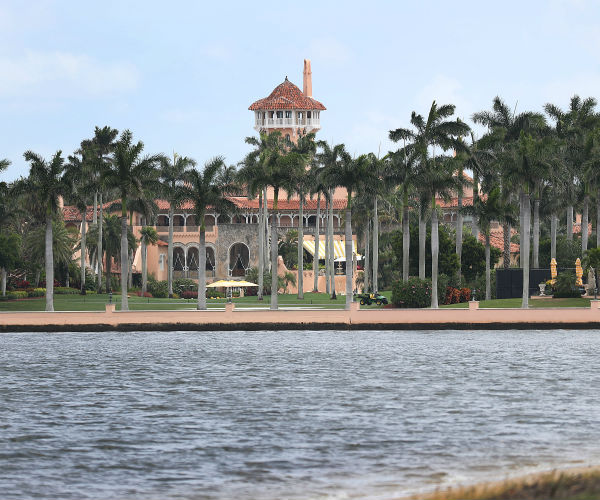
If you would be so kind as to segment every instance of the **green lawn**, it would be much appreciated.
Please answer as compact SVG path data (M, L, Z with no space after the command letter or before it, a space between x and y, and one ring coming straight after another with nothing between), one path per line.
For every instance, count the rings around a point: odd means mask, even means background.
M93 294L85 296L75 295L55 295L54 305L55 311L103 311L108 301L108 295L104 294L98 295ZM294 306L302 306L337 309L343 308L345 304L345 296L337 294L337 300L331 300L327 294L306 293L303 300L298 300L296 295L285 294L278 297L279 306L285 307ZM155 310L196 309L196 300L175 299L145 298L130 295L129 302L129 310ZM45 307L45 298L41 298L6 301L0 301L0 311L43 311ZM263 301L258 301L256 297L249 297L233 298L237 308L248 308L261 307L268 308L270 304L270 296L265 296ZM226 299L207 299L207 308L212 309L223 309ZM120 307L120 295L114 295L113 300L118 311Z
M529 308L567 307L581 307L590 308L590 299L586 298L565 298L559 299L548 298L544 299L529 299ZM499 299L479 302L479 308L521 308L521 298L512 298L510 299ZM443 308L467 308L469 304L465 303L464 303L441 306Z

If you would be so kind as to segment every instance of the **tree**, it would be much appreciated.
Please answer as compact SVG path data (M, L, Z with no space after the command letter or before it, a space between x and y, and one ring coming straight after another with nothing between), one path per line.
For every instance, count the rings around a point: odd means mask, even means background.
M94 200L92 220L93 225L98 224L96 253L100 258L97 259L97 290L100 294L102 287L102 261L103 249L102 245L103 237L103 196L105 188L103 181L103 173L112 160L111 156L115 147L115 140L119 131L108 126L101 127L95 126L94 137L90 140L86 140L81 143L81 151L91 151L95 160L92 174L88 180L89 184L89 188L94 190Z
M246 143L255 145L255 150L248 154L241 163L241 167L238 171L238 183L246 188L246 192L249 199L252 199L258 196L258 232L258 284L257 297L259 301L263 300L264 289L265 247L266 236L265 231L266 221L265 212L263 204L266 204L266 196L263 197L268 181L262 155L268 142L267 134L261 134L260 139L253 137L246 137Z
M43 213L45 228L45 260L46 286L46 311L55 311L53 302L54 296L54 271L53 240L53 220L58 214L60 202L59 198L65 195L65 183L63 178L64 162L61 151L57 151L49 162L45 160L39 155L31 151L26 151L23 156L30 164L30 172L28 178L22 186L30 195L34 196L38 206L29 208L34 212Z
M406 146L396 152L390 154L390 158L391 180L393 185L398 185L402 199L402 223L403 245L402 270L402 278L404 282L408 282L409 274L410 244L410 219L409 202L411 194L413 194L417 187L415 182L417 165L419 157L415 150L407 151Z
M200 224L199 234L198 296L197 310L206 310L206 230L205 219L206 211L210 207L219 213L226 214L235 212L236 206L227 196L233 194L237 188L231 181L223 157L216 157L205 164L202 172L195 168L188 170L185 176L185 191L182 199L190 201L193 205L196 219Z
M504 184L508 179L503 174L504 168L511 168L510 164L514 159L513 151L522 132L535 133L546 128L546 123L542 113L526 112L518 114L513 110L512 111L500 97L496 96L493 100L492 110L474 113L472 117L473 121L488 128L488 133L479 140L492 147L502 169L498 173L503 181L502 189L506 192L512 191L513 186L505 186ZM504 267L508 268L510 261L510 238L511 228L506 224L503 228L504 234Z
M600 248L593 248L586 251L583 262L583 266L585 269L592 268L594 271L595 280L594 287L594 298L597 299L597 293L599 286L600 282L599 278L600 274Z
M116 190L120 194L121 213L121 310L128 310L127 288L128 282L128 257L129 253L127 216L128 200L145 198L148 191L156 191L158 174L157 167L163 157L162 155L141 156L144 146L141 140L134 144L132 132L125 130L115 145L114 160L103 173L103 179L108 187Z
M353 195L361 189L362 185L371 182L376 182L376 173L369 169L371 162L368 155L362 155L353 160L341 144L340 153L340 161L336 163L336 167L329 170L326 175L330 185L334 187L340 186L345 188L347 193L347 197L345 217L345 256L346 264L345 268L346 280L346 308L348 311L353 300L353 265L352 218L352 203Z
M0 232L7 228L7 224L12 216L15 212L15 206L11 199L8 184L3 181L0 184ZM7 275L7 266L0 264L0 278L2 285L2 295L5 296ZM11 162L6 159L0 159L0 172L1 172L7 169Z
M158 234L155 228L145 225L143 226L140 232L140 242L142 250L142 295L146 294L147 288L147 245L156 245L158 242Z
M310 191L312 178L307 173L307 166L311 165L316 151L316 145L314 141L314 133L299 136L296 144L292 146L291 152L295 154L296 162L290 176L290 182L287 190L289 197L294 194L298 196L299 202L299 219L297 245L298 267L298 299L304 299L304 283L303 274L304 268L303 255L304 251L303 247L304 237L304 204L307 196Z
M162 186L161 193L167 200L169 204L169 222L168 245L168 268L167 277L169 298L173 298L173 253L174 211L179 208L185 196L186 192L184 184L184 180L189 170L195 166L195 161L187 157L183 157L173 152L173 158L162 157L160 163L160 182Z
M488 194L486 198L479 198L474 202L473 206L464 207L463 212L475 216L479 222L481 231L484 233L485 241L485 266L486 288L486 300L491 300L491 280L490 271L491 267L490 252L490 232L492 222L496 221L502 223L507 222L511 224L515 223L514 213L516 208L513 205L502 198L500 187L496 185Z
M1 292L2 296L6 296L6 287L7 271L14 268L20 261L20 255L21 239L19 235L13 232L0 232L0 268L2 269L1 286Z
M448 119L454 114L455 105L448 104L439 106L433 101L426 120L420 115L413 111L411 118L411 124L415 130L407 129L399 129L390 132L390 139L395 140L413 140L409 148L414 149L420 160L420 171L418 175L424 198L431 200L432 220L431 219L432 235L431 241L432 247L432 289L437 291L439 241L438 236L438 220L435 200L437 195L447 197L452 190L462 189L463 179L456 179L447 160L436 161L435 147L438 147L445 151L452 148L458 149L462 146L458 139L470 131L469 127L459 119L455 120ZM438 298L436 293L432 293L432 308L438 308Z

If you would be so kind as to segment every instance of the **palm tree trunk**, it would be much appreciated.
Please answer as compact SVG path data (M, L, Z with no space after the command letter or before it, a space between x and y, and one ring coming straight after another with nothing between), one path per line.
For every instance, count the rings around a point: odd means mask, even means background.
M353 301L353 288L352 284L353 278L353 244L352 240L351 211L351 192L348 195L348 200L346 212L345 231L345 244L346 288L346 294L345 309L350 311L351 304Z
M46 284L46 305L45 309L48 313L54 311L53 301L54 289L54 272L53 249L53 237L52 216L49 212L46 217L45 246L45 262Z
M142 298L147 291L147 246L146 239L142 237L141 243L141 247L142 269ZM143 227L146 227L145 222Z
M426 223L423 204L422 202L419 211L419 219L418 223L419 227L419 279L424 280L425 278L425 257L426 235Z
M303 212L304 196L301 194L299 202L299 214L298 237L298 278L297 283L298 287L298 293L297 297L302 300L304 298L303 293L304 282L303 279L303 244L304 236L303 229L304 219Z
M133 267L134 253L132 249L129 253L128 266L129 264L128 271L128 288L132 288L133 286Z
M478 180L477 175L473 171L473 206L475 206L477 201L479 197L479 193ZM476 215L473 215L472 220L471 234L478 240L479 236L479 229L477 217Z
M326 202L325 227L325 240L324 244L325 252L325 270L326 292L329 295L331 292L331 281L329 260L330 250L329 220L329 201L326 196L325 204Z
M270 265L271 261L270 254L270 233L269 214L268 209L267 188L265 187L263 191L263 211L264 209L263 222L265 235L263 255L264 259L264 269L270 270Z
M197 310L206 310L207 306L206 305L206 231L204 223L200 226L199 241L199 252L198 275L198 287Z
M70 277L68 263L65 263L65 285L68 289L70 286Z
M7 274L6 270L3 266L1 269L1 293L4 298L6 295Z
M365 253L364 257L363 284L363 292L365 293L370 290L371 264L371 260L370 239L371 236L370 231L371 224L368 219L365 230Z
M502 224L503 230L503 269L510 269L510 257L511 229L511 225L507 223Z
M97 287L98 293L101 293L102 287L102 277L103 255L103 247L102 243L103 237L103 196L101 191L99 195L100 213L99 212L98 230L97 259L97 270L98 268L97 277Z
M485 300L491 300L491 281L490 258L490 239L489 228L488 228L485 235L485 277L486 281Z
M461 267L462 263L462 250L463 228L463 217L462 213L463 201L463 190L461 186L458 190L458 202L457 207L458 211L457 215L455 235L456 239L455 243L456 253L458 256L458 280L460 284L462 273ZM462 180L463 178L463 173L462 168L459 171L459 179Z
M111 272L111 265L112 255L107 250L106 255L106 292L107 294L111 292L112 282L111 284L112 279Z
M555 259L556 257L556 246L557 230L557 226L558 218L556 214L552 212L551 217L551 259ZM545 262L544 265L546 265L547 264ZM547 263L548 266L550 264L548 263Z
M264 278L264 243L265 235L263 226L264 222L263 202L262 189L259 193L259 225L258 232L259 230L258 241L258 285L257 298L260 302L263 300Z
M567 240L572 242L573 238L573 215L574 211L572 205L571 205L567 207L566 215L567 221L567 225L566 229L567 233Z
M331 298L336 299L337 295L336 295L335 272L335 259L334 242L333 219L333 194L331 189L329 193L330 203L329 221L330 229L330 261L331 293Z
M86 228L87 224L85 211L82 218L81 239L81 251L80 268L81 266L80 293L83 295L87 294L86 293L85 281L86 277Z
M435 195L432 204L431 231L431 241L432 263L432 271L431 308L438 309L438 293L437 289L438 281L438 262L439 250L438 227L438 218L435 203Z
M270 310L278 310L278 245L277 222L275 215L277 213L278 205L278 190L274 189L274 196L272 214L273 214L271 232L271 297Z
M315 252L313 256L313 292L318 293L319 264L320 233L320 212L321 194L319 193L317 197L317 209L316 213L315 236Z
M93 220L92 222L94 225L97 224L97 219L98 197L98 191L94 192L93 209ZM84 216L85 218L85 214L84 212Z
M520 256L523 273L522 304L521 308L528 308L529 294L529 277L530 263L529 259L530 255L530 220L531 216L530 201L530 194L524 192L521 196L521 218L522 222L520 248Z
M129 310L128 305L127 289L128 283L129 253L128 249L127 232L128 225L127 224L127 215L125 211L123 211L121 222L121 310L125 311ZM125 207L125 202L123 199L122 203Z
M402 221L403 241L402 274L404 282L407 282L409 277L410 234L410 225L408 201L408 196L406 192L404 197L403 214Z
M596 234L596 246L600 248L600 191L599 189L597 194L596 201Z
M173 225L174 211L172 202L170 202L169 215L169 224L168 247L168 271L167 275L168 287L168 297L171 298L173 297L173 234L174 230Z
M539 250L540 228L539 212L540 206L540 200L537 196L534 200L533 228L533 268L538 270L539 266Z
M589 214L589 196L587 193L584 197L584 201L582 214L581 231L581 242L582 248L581 252L583 257L587 251L589 234L588 232Z
M374 197L373 218L373 267L372 271L373 275L373 291L376 292L378 291L378 267L379 247L378 243L379 234L378 211L378 200L377 196Z

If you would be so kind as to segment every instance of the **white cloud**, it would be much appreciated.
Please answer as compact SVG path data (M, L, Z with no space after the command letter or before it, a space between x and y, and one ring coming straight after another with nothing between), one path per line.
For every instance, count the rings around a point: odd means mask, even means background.
M133 90L137 87L139 79L138 71L134 65L124 62L110 62L106 63L95 60L86 55L55 51L51 52L27 51L20 57L10 57L0 55L0 73L4 76L0 81L0 96L17 96L42 95L46 97L63 97L100 96Z

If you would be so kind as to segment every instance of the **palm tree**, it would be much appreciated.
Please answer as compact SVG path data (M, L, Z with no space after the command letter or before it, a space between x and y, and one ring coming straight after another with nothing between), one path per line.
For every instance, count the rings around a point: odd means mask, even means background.
M433 101L426 120L422 116L413 111L410 122L414 130L400 128L390 132L390 139L397 141L402 140L412 141L408 148L418 154L421 172L417 175L422 176L422 190L432 201L432 231L431 235L432 253L432 308L438 308L437 289L437 273L439 246L438 237L437 216L435 200L436 194L445 194L447 188L452 187L462 190L462 179L459 179L459 186L452 180L452 176L448 177L444 168L438 170L435 159L435 146L439 147L444 151L452 148L459 149L461 145L458 139L470 131L469 126L459 119L453 120L448 119L454 114L455 105L448 104L439 106ZM432 148L433 158L430 162L430 148Z
M140 240L142 255L142 296L146 293L147 289L147 245L156 245L158 242L158 234L155 228L151 226L146 225L144 220L144 225L140 232Z
M11 205L8 200L9 194L8 184L3 181L0 184L0 229L8 219L8 212ZM5 296L6 292L7 271L6 266L0 266L2 296ZM0 159L0 172L6 170L11 163L8 159Z
M582 100L577 94L571 98L568 111L563 111L556 105L549 103L543 107L546 112L555 123L555 134L566 143L565 154L565 174L570 176L569 186L576 186L575 178L577 178L582 164L585 160L582 156L585 149L586 135L599 123L599 117L594 110L597 104L596 99L590 97ZM573 240L573 205L576 191L572 189L568 191L567 222L567 239ZM583 243L587 243L587 224L589 201L589 195L584 188L582 222L582 252L588 248L583 248ZM585 183L585 179L579 178L579 182Z
M174 211L179 208L184 199L186 192L184 184L184 179L190 169L195 166L195 161L187 157L183 157L173 152L173 158L162 157L160 164L160 180L162 187L162 195L166 198L169 203L169 224L168 247L168 270L167 277L169 298L173 298L173 253Z
M200 222L199 241L198 293L197 310L206 310L206 234L205 215L209 207L220 213L227 214L235 212L236 206L227 196L235 192L236 186L232 184L230 179L226 172L227 168L222 157L215 157L204 165L204 170L201 172L195 168L188 170L185 176L185 183L183 199L191 202L194 206L196 220Z
M525 112L518 114L513 110L512 111L500 97L496 96L493 100L492 111L484 111L473 114L472 118L475 123L488 127L488 133L481 140L490 145L494 145L494 152L501 162L503 168L510 168L505 162L510 162L513 156L510 152L514 147L520 136L521 132L537 132L547 127L543 114L531 112ZM506 223L503 227L504 235L504 248L503 259L505 268L509 268L510 260L510 236L511 228Z
M63 178L64 162L61 151L57 151L49 162L37 154L31 151L26 151L23 156L30 164L30 173L24 187L29 193L34 195L40 208L44 212L45 236L45 262L46 284L46 311L54 311L53 301L54 297L54 269L52 225L53 219L57 216L60 203L59 198L65 194L65 183Z
M90 150L82 148L79 152L69 156L69 161L66 166L65 171L65 179L68 190L68 195L79 211L82 218L81 229L80 252L80 294L86 295L85 279L86 281L86 257L87 207L90 200L90 191L88 181L93 176L93 159L90 154Z
M102 287L102 261L103 249L102 245L103 239L103 196L105 187L103 185L103 173L107 166L112 160L110 156L114 150L115 144L115 140L119 131L108 126L100 127L96 126L93 139L82 141L80 151L91 151L92 156L95 160L94 162L92 175L88 178L88 187L94 191L94 200L92 225L98 224L96 254L101 257L97 261L97 290L100 294Z
M253 137L246 137L245 142L256 147L253 151L246 156L238 173L239 183L246 186L247 193L249 198L253 198L258 196L258 208L259 214L258 223L258 247L259 251L258 258L258 284L257 299L262 302L264 291L264 276L266 247L265 243L266 239L266 204L267 202L265 190L268 184L264 161L269 143L268 134L262 132L259 138Z
M321 220L321 201L323 196L327 200L328 187L324 181L322 173L322 166L320 162L323 159L316 154L315 161L311 167L310 176L312 180L310 191L311 198L316 194L316 210L315 233L314 242L315 248L315 252L313 256L313 292L318 294L318 281L320 269L320 236L321 230L320 226ZM326 292L329 293L330 291L329 281L326 278ZM326 245L328 241L328 227L326 227ZM320 146L320 142L316 144Z
M512 159L508 160L505 174L508 181L519 187L520 201L520 214L521 226L520 235L521 239L520 258L523 271L523 285L522 308L528 308L529 292L530 246L530 232L531 210L530 198L532 190L543 174L547 167L545 152L547 141L536 139L522 131L517 146L511 153Z
M299 202L299 213L298 236L297 247L298 245L298 278L297 283L298 295L298 299L303 299L304 279L303 281L304 263L303 261L304 253L303 245L304 241L304 206L306 197L310 191L312 178L307 174L307 166L312 164L316 150L316 145L314 139L315 133L308 134L299 136L296 144L291 146L291 152L296 154L297 161L294 169L290 176L290 183L287 190L289 198L294 194L298 196Z
M345 218L345 248L346 270L346 308L348 311L353 300L353 253L352 230L352 200L355 193L360 190L363 185L377 182L377 173L370 169L371 163L371 159L366 155L361 155L357 159L353 160L345 150L344 145L339 145L339 159L334 168L331 168L326 174L327 180L332 187L344 187L347 192L347 200Z
M325 243L326 255L326 275L328 278L329 290L332 300L336 298L334 267L333 219L333 193L335 186L331 181L331 174L339 168L343 162L347 161L348 155L343 144L339 144L332 147L325 141L318 141L317 146L321 149L319 154L315 155L321 167L317 170L317 175L321 177L321 181L325 188L327 212L326 245Z
M471 215L479 221L479 226L485 237L485 269L486 285L485 300L491 300L490 239L490 231L492 222L496 221L500 223L507 222L511 224L515 224L514 214L517 208L502 197L501 188L497 185L492 188L484 199L477 198L472 206L463 207L463 212Z
M163 158L163 155L156 155L141 157L144 146L141 140L134 144L132 133L126 129L117 142L114 154L114 160L102 175L107 187L116 189L120 195L121 211L121 310L128 310L127 288L128 282L128 265L129 249L127 236L128 232L127 218L128 200L144 198L147 192L156 189L156 182L158 173L157 167ZM149 189L150 185L154 189Z
M419 158L414 149L409 152L405 146L395 152L390 154L391 184L398 187L402 202L402 224L403 244L402 273L403 281L407 282L409 278L410 232L410 199L417 186L415 182L416 176L417 163Z

